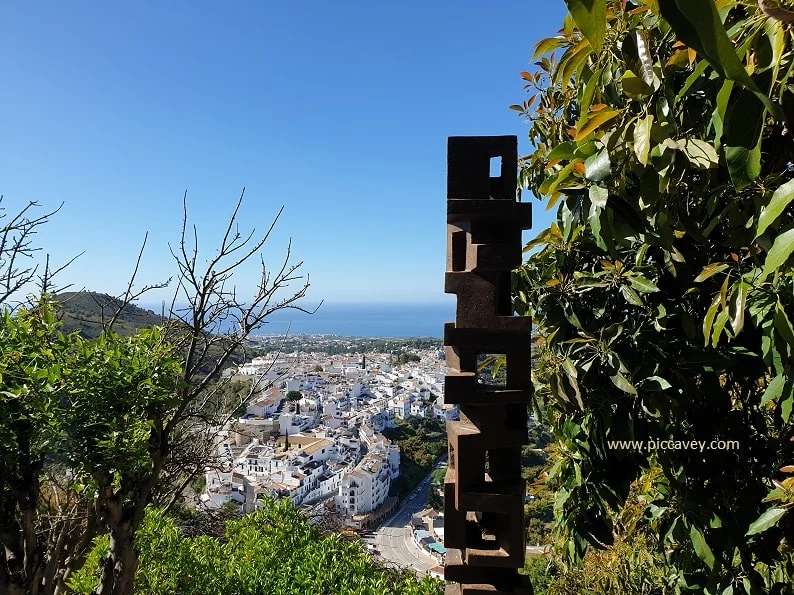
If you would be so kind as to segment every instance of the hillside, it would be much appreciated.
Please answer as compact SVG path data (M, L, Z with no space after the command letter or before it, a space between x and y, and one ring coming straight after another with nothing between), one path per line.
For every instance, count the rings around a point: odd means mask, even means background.
M95 338L101 333L103 320L107 321L115 312L121 303L117 298L101 293L86 291L80 292L63 292L54 297L62 304L61 317L64 324L63 332L68 333L79 329L85 338ZM155 313L133 305L128 305L123 310L114 324L114 331L124 336L132 335L139 330L163 323L164 319Z
M55 296L62 306L60 317L64 325L61 332L67 333L79 330L83 337L90 339L98 337L102 330L102 321L110 319L121 303L117 298L97 292L84 291L80 292L63 292ZM153 312L134 305L127 305L121 312L113 327L113 331L123 336L132 335L145 328L163 324L167 319ZM215 362L222 356L223 351L221 345L217 344L210 346L198 368L198 372L203 374L211 371ZM228 361L229 364L238 364L245 361L245 350L239 347L232 354Z

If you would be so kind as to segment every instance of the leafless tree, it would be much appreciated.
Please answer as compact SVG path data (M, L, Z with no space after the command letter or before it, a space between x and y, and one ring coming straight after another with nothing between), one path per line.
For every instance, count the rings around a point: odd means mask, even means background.
M63 203L56 209L37 216L33 214L39 203L32 201L12 215L8 213L3 205L4 196L0 195L0 305L14 309L26 301L19 294L27 289L38 288L38 294L50 293L54 290L53 277L65 268L80 255L75 256L65 264L54 269L51 267L49 255L46 255L43 272L39 272L41 264L35 260L42 247L35 246L33 242L35 234L62 208Z
M226 543L226 523L231 520L239 520L243 514L233 502L215 509L200 508L195 511L186 511L177 517L177 524L184 536L189 537L195 537L204 535L212 537L222 543Z
M333 508L327 505L329 502L333 502L333 500L328 501L315 506L309 507L309 509L304 511L310 523L318 529L322 534L337 534L347 529L344 517Z
M210 412L209 405L227 380L221 378L221 371L237 358L244 357L249 337L265 323L268 316L280 310L291 309L311 314L320 306L310 311L299 304L309 288L309 279L297 274L303 262L291 263L291 242L281 265L272 271L266 264L261 252L283 211L283 206L265 233L257 238L255 230L243 234L239 228L239 215L244 196L244 189L231 215L217 251L202 267L199 262L199 241L197 228L189 223L186 193L183 199L183 216L180 242L169 249L178 269L174 294L167 313L166 338L183 355L183 372L178 405L153 421L150 439L151 473L130 498L106 489L108 496L100 499L101 517L110 535L110 548L97 591L98 595L130 593L137 564L137 556L133 545L135 532L142 521L146 506L156 500L168 507L174 504L191 481L209 465L218 464L212 457L217 451L217 432L229 423L233 410ZM252 258L260 261L259 279L253 296L247 300L239 297L233 281L235 273ZM110 319L108 328L112 328L119 312L142 293L133 291L135 272L115 314ZM241 405L256 392L270 386L259 379L236 405ZM300 284L285 297L280 295L296 281ZM181 300L187 304L183 308L177 305Z

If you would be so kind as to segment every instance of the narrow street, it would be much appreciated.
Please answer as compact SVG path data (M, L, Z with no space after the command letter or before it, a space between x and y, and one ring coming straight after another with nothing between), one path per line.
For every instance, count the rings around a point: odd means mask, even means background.
M439 565L438 561L418 547L413 540L410 522L413 514L424 509L430 485L430 475L428 475L400 506L394 514L382 524L376 532L364 538L365 543L373 545L377 550L380 557L390 566L401 568L410 568L423 575L432 567Z

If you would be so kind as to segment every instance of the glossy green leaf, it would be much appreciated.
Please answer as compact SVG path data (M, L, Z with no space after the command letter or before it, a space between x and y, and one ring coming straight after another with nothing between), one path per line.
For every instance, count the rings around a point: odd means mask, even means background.
M745 536L755 535L763 532L776 525L779 520L785 515L787 509L781 508L771 508L766 511L755 520L750 526Z
M642 293L652 293L660 291L657 285L642 275L636 274L628 278L631 285L634 289Z
M577 132L574 140L578 142L584 139L592 133L599 127L611 120L622 112L615 110L601 110L590 114L582 127Z
M592 203L590 209L588 216L588 222L591 227L592 233L598 247L604 251L608 250L607 240L602 233L602 219L605 215L605 210Z
M623 91L625 95L633 99L641 99L648 96L653 92L653 88L644 81L640 76L629 70L624 73L620 80Z
M587 118L596 91L600 85L600 81L603 71L602 69L596 69L590 76L582 94L579 104L580 114L579 120L577 122L577 128L581 128L584 122Z
M681 149L692 164L699 169L708 169L715 166L718 162L717 152L711 144L705 141L697 139L686 139L680 142Z
M706 563L709 568L714 568L715 558L702 533L695 525L691 525L690 530L690 538L697 556Z
M726 307L718 314L714 322L712 333L712 338L711 343L712 347L717 347L720 337L729 318L729 311Z
M600 52L604 39L606 30L606 0L565 0L566 5L577 27L588 41L594 51Z
M540 193L550 196L555 194L557 188L571 173L574 167L574 163L569 163L559 171L549 176L538 189Z
M774 193L768 205L762 209L759 219L755 237L757 238L764 233L767 229L783 212L786 208L794 199L794 180L790 180L778 188Z
M792 229L776 237L775 241L766 256L762 273L762 278L766 278L771 273L783 265L788 259L794 251L794 229Z
M638 394L637 393L636 388L630 383L628 379L624 377L620 372L610 377L610 379L615 386L624 392L634 395Z
M726 80L723 84L717 96L716 105L712 117L712 122L715 132L714 144L715 148L721 146L721 141L723 134L728 105L732 90L734 85L734 81Z
M639 29L635 29L631 34L633 40L636 48L639 65L639 72L637 73L647 85L652 86L654 82L655 76L653 69L653 60L649 46L649 36L647 31Z
M608 150L604 147L601 151L590 157L585 162L585 177L589 180L597 182L601 181L607 178L611 175L611 164Z
M569 160L574 158L577 145L574 141L569 141L556 145L546 156L547 161L557 160Z
M651 133L654 117L650 114L640 120L635 124L634 131L634 152L639 162L643 165L647 165L650 148L651 138Z
M702 60L697 62L694 69L687 78L684 84L676 96L675 103L678 103L682 98L686 96L690 89L698 80L698 79L704 75L705 71L708 67L708 61Z
M729 268L730 265L723 263L713 263L709 265L706 265L698 276L693 280L696 282L701 282L726 269Z
M535 51L531 59L532 62L536 61L539 57L549 53L554 50L564 45L567 41L566 37L558 36L556 37L546 38L537 43L535 47Z
M583 40L579 45L574 48L571 54L565 61L560 63L557 73L557 82L565 86L568 82L572 80L584 62L591 54L591 50L588 43Z
M589 197L593 205L602 208L606 206L609 194L607 189L601 186L595 184L589 187Z
M712 67L725 78L738 82L756 94L759 99L778 119L782 119L782 111L761 92L748 74L727 34L712 0L668 0L660 3L661 14L673 28L680 39L688 46L694 49L709 62Z
M730 175L736 189L741 190L747 187L751 182L757 178L761 170L761 158L760 143L752 148L736 147L726 147L725 152Z
M725 158L728 163L728 167L733 183L737 190L742 190L751 184L751 182L756 179L761 172L761 146L760 143L749 149L742 147L726 147L725 152Z
M790 350L794 350L794 327L788 317L779 300L775 305L774 320L774 325L777 331L789 346Z
M765 113L764 107L756 96L744 89L740 89L731 100L726 116L723 140L726 145L725 154L730 175L736 189L740 190L746 187L757 178L761 170L761 142L763 134Z
M635 266L639 267L643 264L645 257L646 253L650 246L649 244L643 244L638 250L635 259Z
M762 406L773 400L777 400L782 394L786 379L785 375L776 375L774 379L770 382L765 390L760 403Z
M744 315L746 307L747 296L750 289L750 285L744 282L740 282L737 287L734 296L733 308L734 314L730 324L735 337L744 328Z
M642 306L643 303L640 297L630 286L626 285L621 285L620 290L621 294L628 303L638 306Z
M784 55L786 40L786 31L784 25L781 21L774 19L766 19L764 25L764 29L769 41L772 52L771 58L771 62L776 68L779 67Z

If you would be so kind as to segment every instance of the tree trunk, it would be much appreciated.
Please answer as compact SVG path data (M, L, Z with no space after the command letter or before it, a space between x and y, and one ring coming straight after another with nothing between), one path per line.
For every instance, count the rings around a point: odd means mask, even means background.
M108 557L105 561L99 586L97 590L97 595L131 595L133 588L134 578L138 562L138 557L133 545L134 532L130 530L129 523L125 524L110 531L110 548Z
M76 545L70 544L69 553L63 563L58 565L54 577L54 586L53 595L62 595L67 592L66 582L73 572L80 570L84 565L88 554L91 550L93 544L93 540L98 534L98 526L99 503L97 499L87 504L87 515L85 527L83 527Z
M108 529L109 537L109 553L104 562L100 579L95 595L131 595L138 563L138 555L134 546L135 534L142 522L151 497L152 490L159 478L167 452L167 439L162 428L162 419L155 418L149 441L149 451L152 468L147 478L123 478L119 489L113 488L111 475L105 471L97 472L93 475L100 487L98 507L100 519ZM123 494L129 494L126 502Z
M0 570L0 585L2 593L32 595L39 595L43 568L43 548L37 534L37 508L39 491L39 473L43 465L43 459L34 457L31 452L32 423L19 411L19 419L14 419L12 427L16 440L16 464L8 465L4 460L0 460L0 493L4 494L4 499L0 504L0 562L3 566Z
M109 550L108 555L104 562L96 595L130 595L132 592L134 577L138 561L137 553L134 548L134 537L138 524L134 507L124 505L124 500L121 491L114 493L112 487L106 485L101 504L103 516L109 532Z

